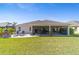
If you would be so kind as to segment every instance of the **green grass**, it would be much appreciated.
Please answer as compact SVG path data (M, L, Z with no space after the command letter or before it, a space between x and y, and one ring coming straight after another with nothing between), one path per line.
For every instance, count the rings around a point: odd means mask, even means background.
M79 54L79 37L33 37L31 38L0 38L0 53L1 55L5 54L9 55L8 54L12 55L10 54L15 55L24 55L28 54L35 55L41 55L39 54L43 55L54 54L52 55L60 54L58 55L63 54Z

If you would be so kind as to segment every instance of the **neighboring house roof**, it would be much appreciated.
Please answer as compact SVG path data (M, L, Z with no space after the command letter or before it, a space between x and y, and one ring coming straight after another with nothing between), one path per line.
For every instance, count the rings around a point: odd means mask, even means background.
M47 20L40 21L42 20L36 20L38 21L34 21L30 22L17 25L18 26L24 26L28 25L33 26L69 26L67 25L69 24L60 22Z
M0 23L0 27L4 27L8 26L9 27L13 27L14 25L14 24L7 22L3 22L5 23Z

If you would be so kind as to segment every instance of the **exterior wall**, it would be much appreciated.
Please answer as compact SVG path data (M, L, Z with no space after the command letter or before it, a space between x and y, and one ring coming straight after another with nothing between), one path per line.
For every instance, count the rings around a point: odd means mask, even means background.
M16 34L19 29L20 26L21 29L21 33L23 31L27 34L33 34L34 33L34 29L41 29L40 25L38 28L38 26L34 26L33 27L31 26L27 26L29 25L23 26L19 25L19 26L16 26ZM47 26L43 28L49 28L46 30L50 31L47 33L51 35L53 32L52 30L54 30L52 29L56 27L53 27L49 26L51 27ZM62 27L57 27L58 29ZM63 27L66 29L67 29L67 27ZM32 30L32 28L33 28L33 29ZM62 33L61 32L61 34L62 34Z
M73 26L69 27L73 30L73 35L79 35L79 27L77 26Z
M74 30L74 34L78 34L79 36L79 27L76 27Z
M16 26L16 33L19 29L19 27L21 28L21 31L23 31L27 34L30 34L31 33L30 26L21 26Z

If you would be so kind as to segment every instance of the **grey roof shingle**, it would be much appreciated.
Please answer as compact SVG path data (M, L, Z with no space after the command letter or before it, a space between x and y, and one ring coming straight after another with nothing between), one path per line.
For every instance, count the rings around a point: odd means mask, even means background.
M71 26L79 26L79 21L70 21L67 23Z
M49 26L47 25L56 26L68 26L68 24L66 23L59 22L55 21L45 20L42 21L38 20L37 21L33 21L28 23L25 23L17 25L18 26L20 26L25 25L23 26L27 25L40 26Z

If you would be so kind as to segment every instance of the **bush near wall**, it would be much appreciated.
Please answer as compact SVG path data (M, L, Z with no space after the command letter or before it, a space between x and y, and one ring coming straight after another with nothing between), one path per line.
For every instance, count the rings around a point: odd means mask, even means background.
M9 33L9 34L13 34L15 31L15 29L13 28L9 28L7 29Z
M75 33L75 29L71 28L70 29L70 35L79 37L79 34L75 34L74 31Z
M72 28L70 28L70 35L74 35L74 29Z

